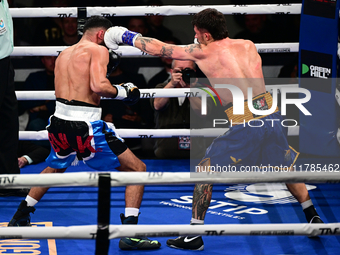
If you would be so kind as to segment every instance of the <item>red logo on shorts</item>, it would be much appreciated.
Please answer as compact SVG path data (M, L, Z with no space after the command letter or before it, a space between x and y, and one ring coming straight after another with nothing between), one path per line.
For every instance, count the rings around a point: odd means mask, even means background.
M91 145L90 143L93 137L94 136L88 136L85 141L83 145L82 141L81 136L77 136L77 140L78 150L80 153L84 153L86 148L90 150L93 153L97 152L96 151Z
M52 133L48 133L49 140L52 146L52 147L56 153L60 152L60 148L61 149L65 150L69 148L70 146L67 140L66 135L67 134L58 133L59 140L55 139L57 138Z
M71 147L68 141L67 140L66 134L60 133L58 133L58 140L51 132L47 135L49 136L49 140L52 146L52 147L56 153L60 152L62 150L64 151ZM71 148L75 151L76 151L80 153L84 153L86 148L87 149L92 153L96 153L96 151L91 145L91 141L93 137L94 136L88 136L84 142L83 144L81 135L76 137L77 143L77 148Z

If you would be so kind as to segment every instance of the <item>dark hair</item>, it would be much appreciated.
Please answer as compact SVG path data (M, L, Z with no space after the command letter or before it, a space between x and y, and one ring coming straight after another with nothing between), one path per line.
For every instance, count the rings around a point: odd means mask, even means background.
M220 40L225 38L229 36L225 18L223 14L215 9L211 8L207 8L194 15L192 22L192 25L198 27L196 28L200 30L202 29L206 29L212 36L214 40Z
M107 29L113 26L111 22L107 19L101 16L93 16L89 18L84 25L83 29L83 33L84 33L88 30L92 28L99 28L103 27L103 28Z

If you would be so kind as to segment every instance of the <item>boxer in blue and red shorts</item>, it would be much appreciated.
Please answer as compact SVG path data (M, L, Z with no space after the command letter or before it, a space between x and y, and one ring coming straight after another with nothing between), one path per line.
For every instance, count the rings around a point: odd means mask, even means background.
M107 78L109 74L116 65L113 61L117 60L117 55L112 55L104 45L104 35L106 31L113 24L105 18L97 16L93 16L85 23L81 40L76 44L62 51L56 60L55 71L55 94L57 99L55 113L50 117L50 121L47 127L50 142L52 149L47 161L48 167L41 173L62 173L71 165L81 160L90 167L99 170L116 169L122 171L132 171L141 172L146 171L146 165L132 153L117 134L112 123L107 123L101 120L101 110L99 106L101 97L107 97L122 100L128 104L136 103L140 97L140 93L137 87L131 83L127 83L119 85L111 85ZM30 213L35 211L34 205L41 199L48 189L43 187L33 187L26 198L21 203L17 211L7 226L30 226ZM123 224L137 224L138 220L139 210L143 196L144 186L140 185L131 185L126 187L125 194L125 214L120 215ZM157 249L161 244L157 241L152 241L147 238L122 238L119 243L120 249Z
M90 167L99 170L109 170L120 166L118 156L127 150L127 147L116 132L113 123L107 123L101 120L101 108L97 106L75 100L69 101L63 99L57 98L55 114L50 117L50 122L47 127L50 143L52 147L51 153L46 160L49 166L57 169L66 168L73 164L77 164L77 160L81 160Z

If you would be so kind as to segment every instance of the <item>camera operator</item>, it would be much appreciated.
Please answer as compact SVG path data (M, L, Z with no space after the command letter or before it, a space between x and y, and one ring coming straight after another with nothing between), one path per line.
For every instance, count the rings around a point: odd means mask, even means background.
M155 121L156 125L155 128L160 129L183 128L190 128L190 116L200 118L193 111L200 112L201 103L200 98L192 97L179 97L177 98L151 98L151 104L155 112ZM190 158L190 150L191 144L190 137L177 137L173 138L160 138L156 140L155 151L154 151L157 158L169 158L173 159ZM171 88L189 88L196 85L196 81L190 84L190 78L196 78L196 64L192 61L187 61L173 60L171 68L171 78L168 83L162 83L157 85L156 88L162 88L166 89Z
M190 88L190 77L195 78L196 78L196 66L194 62L192 61L183 61L173 60L170 72L171 74L171 78L167 84L163 83L157 85L156 88ZM161 110L169 103L171 98L155 98L152 103L154 108L156 111ZM185 99L185 97L179 97L178 99L179 105L182 105ZM185 75L183 76L183 70Z

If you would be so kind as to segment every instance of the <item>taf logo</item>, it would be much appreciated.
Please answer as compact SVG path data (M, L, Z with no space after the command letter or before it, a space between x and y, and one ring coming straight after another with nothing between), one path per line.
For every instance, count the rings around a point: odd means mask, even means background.
M0 28L3 28L4 26L4 22L1 18L0 23Z

